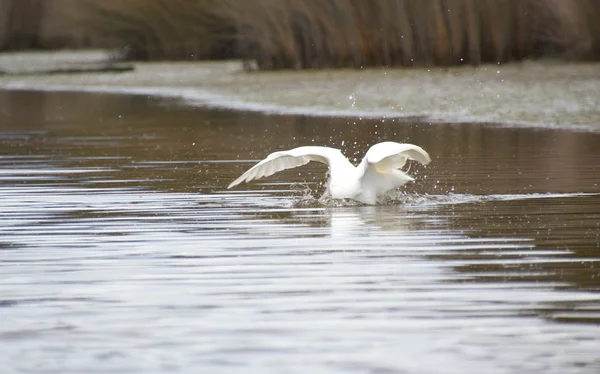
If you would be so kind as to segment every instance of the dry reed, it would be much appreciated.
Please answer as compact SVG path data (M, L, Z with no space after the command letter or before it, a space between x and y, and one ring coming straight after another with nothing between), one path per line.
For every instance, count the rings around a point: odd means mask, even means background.
M42 19L45 8L42 0L0 0L0 50L11 50L38 48L43 47L40 36L40 31L42 23Z
M81 21L82 10L80 6L80 0L0 0L0 51L5 50L76 48L82 48L96 45L96 41L94 40L85 23Z
M126 2L119 0L82 0L84 12L82 17L96 36L102 41L98 44L107 47L124 47L124 57L131 59L202 59L220 57L227 57L231 55L232 47L231 29L214 11L218 6L218 0L130 0Z
M239 52L248 59L255 60L258 69L390 66L477 64L488 62L502 62L549 54L575 58L598 58L600 35L600 1L596 0L399 0L366 1L362 0L248 0L242 3L234 0L223 0L220 5L225 13L223 17L231 20L236 27Z
M49 47L47 33L55 32L56 25L66 24L63 29L77 29L78 33L62 31L63 45L121 48L126 59L196 59L241 57L260 69L299 69L339 67L451 65L510 61L549 55L573 59L600 59L600 0L243 0L0 0L0 49ZM56 18L54 22L43 22L44 18Z

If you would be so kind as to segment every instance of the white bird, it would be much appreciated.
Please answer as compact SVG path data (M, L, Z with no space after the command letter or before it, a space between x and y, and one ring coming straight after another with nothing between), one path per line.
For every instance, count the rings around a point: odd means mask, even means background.
M369 149L360 164L355 166L337 149L319 146L304 146L289 150L271 153L268 157L255 165L230 184L227 188L231 188L241 183L268 176L280 171L304 165L312 161L317 161L328 165L330 177L328 183L328 191L333 199L342 199L346 198L356 200L365 204L374 205L378 197L391 190L399 187L415 179L400 170L409 158L427 166L431 159L427 152L420 147L412 144L404 144L393 142L383 142L374 145Z

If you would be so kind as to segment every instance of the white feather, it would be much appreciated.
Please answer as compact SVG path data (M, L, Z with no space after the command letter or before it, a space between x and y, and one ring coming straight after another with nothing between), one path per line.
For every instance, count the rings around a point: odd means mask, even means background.
M377 197L412 180L412 178L399 169L405 165L407 159L418 161L426 166L431 160L427 152L416 145L391 142L382 142L371 147L358 167L351 164L342 154L339 150L327 147L311 146L301 147L286 151L274 152L251 168L230 184L227 188L231 188L241 183L268 176L280 171L304 165L312 161L322 162L329 166L330 176L328 183L328 188L332 198L349 198L368 204L375 204Z
M231 188L243 182L248 182L265 176L269 176L277 172L304 165L312 161L316 161L324 163L329 166L333 163L348 162L339 150L327 147L311 146L305 146L290 150L271 153L267 158L261 161L243 174L229 185L227 188Z

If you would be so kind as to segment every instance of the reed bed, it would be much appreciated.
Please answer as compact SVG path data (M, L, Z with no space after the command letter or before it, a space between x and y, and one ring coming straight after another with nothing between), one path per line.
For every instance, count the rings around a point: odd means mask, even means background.
M596 0L398 0L365 1L361 0L248 0L244 2L225 0L221 4L227 16L235 25L239 51L244 57L255 61L258 69L298 69L336 67L448 65L511 61L543 55L551 55L572 58L599 58L600 1Z
M554 56L573 60L600 59L600 0L126 0L0 0L0 49L44 47L44 33L54 32L57 24L79 30L78 43L66 39L62 44L91 47L120 48L122 58L148 60L171 59L185 59L244 58L245 66L261 69L299 69L380 66L416 66L470 64L511 61L542 56ZM56 18L54 22L43 22L44 18ZM75 38L75 33L62 33L68 37Z
M10 50L40 48L44 46L41 40L41 32L42 20L44 12L43 0L0 0L0 50Z
M122 47L123 57L127 59L156 60L164 59L189 60L232 57L233 48L233 29L218 15L219 0L129 0L125 2L121 0L81 0L84 11L82 17L94 34L102 40L101 45L111 47Z
M0 51L11 50L49 49L70 48L83 48L97 46L97 42L87 24L82 19L83 10L80 6L80 0L0 0Z

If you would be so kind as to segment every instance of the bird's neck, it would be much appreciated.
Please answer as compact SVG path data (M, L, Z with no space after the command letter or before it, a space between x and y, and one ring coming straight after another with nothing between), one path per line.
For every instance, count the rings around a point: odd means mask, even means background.
M330 165L329 170L329 191L332 197L337 198L353 198L360 189L360 179L362 175L362 172L345 158L344 159L340 159Z
M330 176L333 178L337 178L346 179L355 174L358 168L352 164L348 159L344 158L340 158L335 160L329 167Z

